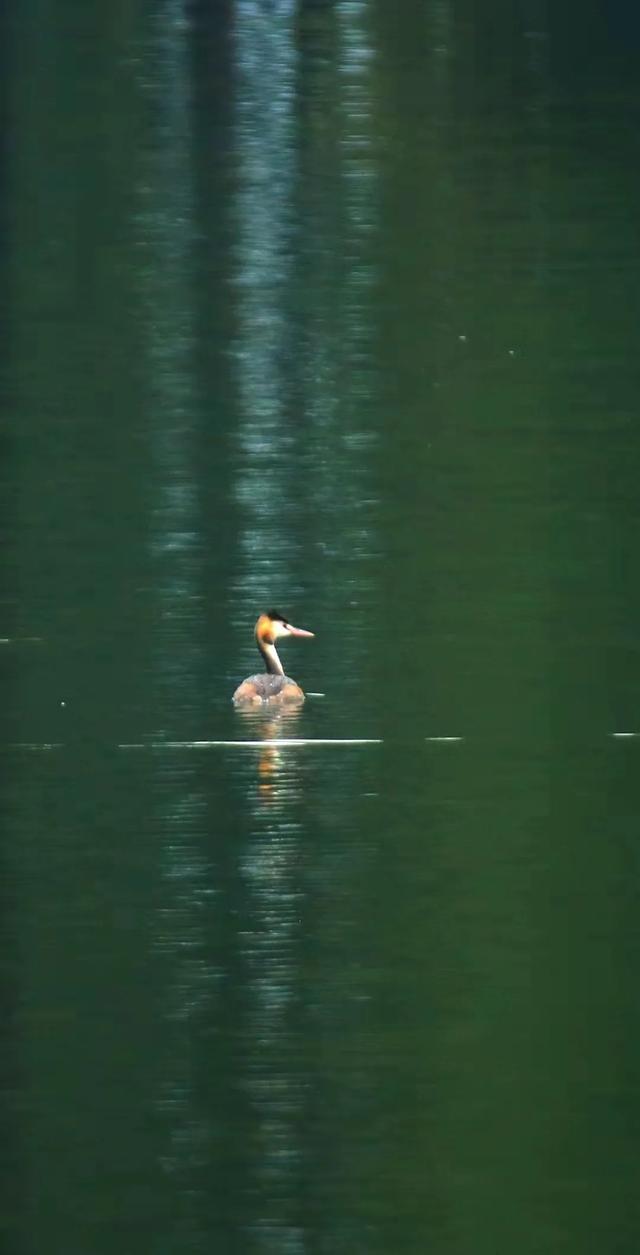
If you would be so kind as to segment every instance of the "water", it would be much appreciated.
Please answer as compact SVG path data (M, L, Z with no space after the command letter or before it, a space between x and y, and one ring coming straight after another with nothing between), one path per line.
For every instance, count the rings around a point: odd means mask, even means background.
M400 15L382 2L103 5L27 1L3 26L9 129L5 145L3 378L7 431L2 468L6 548L0 652L5 674L2 990L3 1250L107 1254L118 1251L355 1255L630 1252L637 1251L638 1008L637 823L638 645L637 222L638 22L620 6L485 5L408 2ZM259 610L274 604L317 635L282 646L287 669L313 697L289 713L235 712L229 695L257 663L251 628Z

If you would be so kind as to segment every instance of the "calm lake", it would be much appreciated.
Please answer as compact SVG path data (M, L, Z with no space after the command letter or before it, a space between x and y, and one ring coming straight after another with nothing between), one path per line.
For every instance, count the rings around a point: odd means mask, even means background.
M1 206L4 580L0 600L0 660L4 671L0 1091L1 1230L5 1255L515 1255L636 1255L640 1245L640 580L640 349L640 16L623 2L525 0L140 0L24 0L0 18L4 121ZM284 667L311 696L291 713L234 710L230 694L260 664L252 634L258 612L275 606L316 638L283 643Z

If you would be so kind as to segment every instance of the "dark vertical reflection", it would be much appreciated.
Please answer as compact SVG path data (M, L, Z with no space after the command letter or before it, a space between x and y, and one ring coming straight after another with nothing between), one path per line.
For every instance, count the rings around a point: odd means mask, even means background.
M158 600L155 636L155 667L159 691L160 734L175 735L177 726L184 730L193 719L201 660L202 545L200 540L197 471L199 403L194 393L193 264L194 241L192 149L187 21L181 0L166 0L153 19L157 33L145 49L147 77L141 83L152 125L150 145L138 189L140 208L137 218L140 252L144 262L140 269L147 343L146 380L149 389L147 431L152 457L153 491L151 533L155 566L154 593Z
M187 1251L207 1250L208 1240L203 1225L206 1171L210 1166L212 1133L209 1113L201 1101L193 1046L211 1009L212 999L220 978L220 957L209 954L206 947L205 922L216 893L212 864L202 847L201 831L206 822L206 797L190 760L181 755L169 762L161 754L154 763L153 782L157 813L157 829L162 835L161 885L158 893L152 951L159 961L163 975L161 1005L159 1009L157 1062L159 1083L155 1104L164 1138L158 1157L167 1187L173 1197L171 1241Z
M20 1217L25 1201L25 1174L24 1139L19 1110L19 1094L23 1084L21 1027L18 1022L20 991L20 973L15 954L14 940L19 912L19 891L12 862L2 842L0 849L0 1003L3 1008L5 1028L0 1047L0 1092L3 1096L0 1125L0 1211L3 1217L2 1235L7 1245L16 1244L20 1233ZM0 581L0 671L4 695L0 731L0 739L5 742L14 738L18 692L14 667L7 647L17 628L17 540L14 529L17 500L15 449L6 417L9 408L10 388L9 311L6 299L0 317L0 404L4 418L0 430L0 529L3 539L2 575ZM9 289L9 132L10 64L15 35L7 9L4 5L0 10L0 281L5 295ZM9 796L11 769L5 754L0 765L0 819L5 833L10 831Z
M39 656L25 658L20 740L61 739L70 748L47 759L18 756L14 778L13 863L20 904L14 946L21 982L22 1096L27 1188L16 1251L51 1245L67 1250L109 1251L123 1239L162 1252L197 1240L184 1177L197 1155L182 1019L205 981L196 955L193 924L203 872L189 832L201 809L189 773L151 772L115 750L116 744L192 716L197 645L195 558L196 507L190 458L193 409L189 379L191 210L184 42L186 26L181 5L164 5L150 25L135 21L129 5L116 3L99 16L95 7L24 5L15 52L13 227L16 241L13 281L13 384L18 422L21 487L16 542L20 557L19 611L23 630L43 637ZM157 1006L168 1029L159 1048ZM158 876L158 828L166 843Z
M86 10L75 26L70 5L63 5L55 17L49 4L26 4L16 18L13 51L11 154L11 390L15 438L15 470L20 482L15 519L16 633L36 641L16 655L15 664L25 678L19 712L29 726L24 740L103 736L116 740L125 722L136 720L145 697L144 660L145 607L140 589L144 564L145 460L139 437L141 400L137 367L139 345L135 288L130 279L132 182L140 115L129 48L136 30L132 15L119 3L100 19Z
M146 340L147 434L151 457L151 503L150 536L155 611L151 645L156 717L154 739L185 737L200 715L203 668L203 562L198 475L200 409L194 383L194 186L190 67L190 30L183 0L165 0L155 11L143 46L140 81L150 123L138 192L139 273ZM159 1029L157 1110L167 1138L158 1158L174 1202L171 1241L185 1250L203 1250L201 1168L209 1161L211 1136L207 1116L197 1099L192 1042L216 981L214 968L204 949L203 918L215 885L199 836L206 816L206 800L195 759L181 755L169 761L160 753L152 758L152 784L158 836L161 842L153 947L163 974Z

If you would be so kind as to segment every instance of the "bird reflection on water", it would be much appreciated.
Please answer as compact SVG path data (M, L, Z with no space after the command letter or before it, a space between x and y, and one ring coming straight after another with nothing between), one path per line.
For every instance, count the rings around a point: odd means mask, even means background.
M252 740L264 741L264 745L259 749L256 766L257 795L259 802L266 806L283 808L298 796L299 766L290 747L273 743L293 736L301 714L301 707L293 705L264 713L264 708L237 707L237 716L247 728Z

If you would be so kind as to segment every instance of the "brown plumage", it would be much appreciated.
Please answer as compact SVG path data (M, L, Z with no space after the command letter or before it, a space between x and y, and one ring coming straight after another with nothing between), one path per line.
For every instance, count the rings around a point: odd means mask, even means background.
M273 610L259 616L255 629L255 638L258 649L264 659L266 671L246 678L233 693L234 704L279 704L304 701L304 692L296 682L286 676L276 649L275 642L288 636L295 636L311 638L314 634L306 630L293 627L278 611Z

